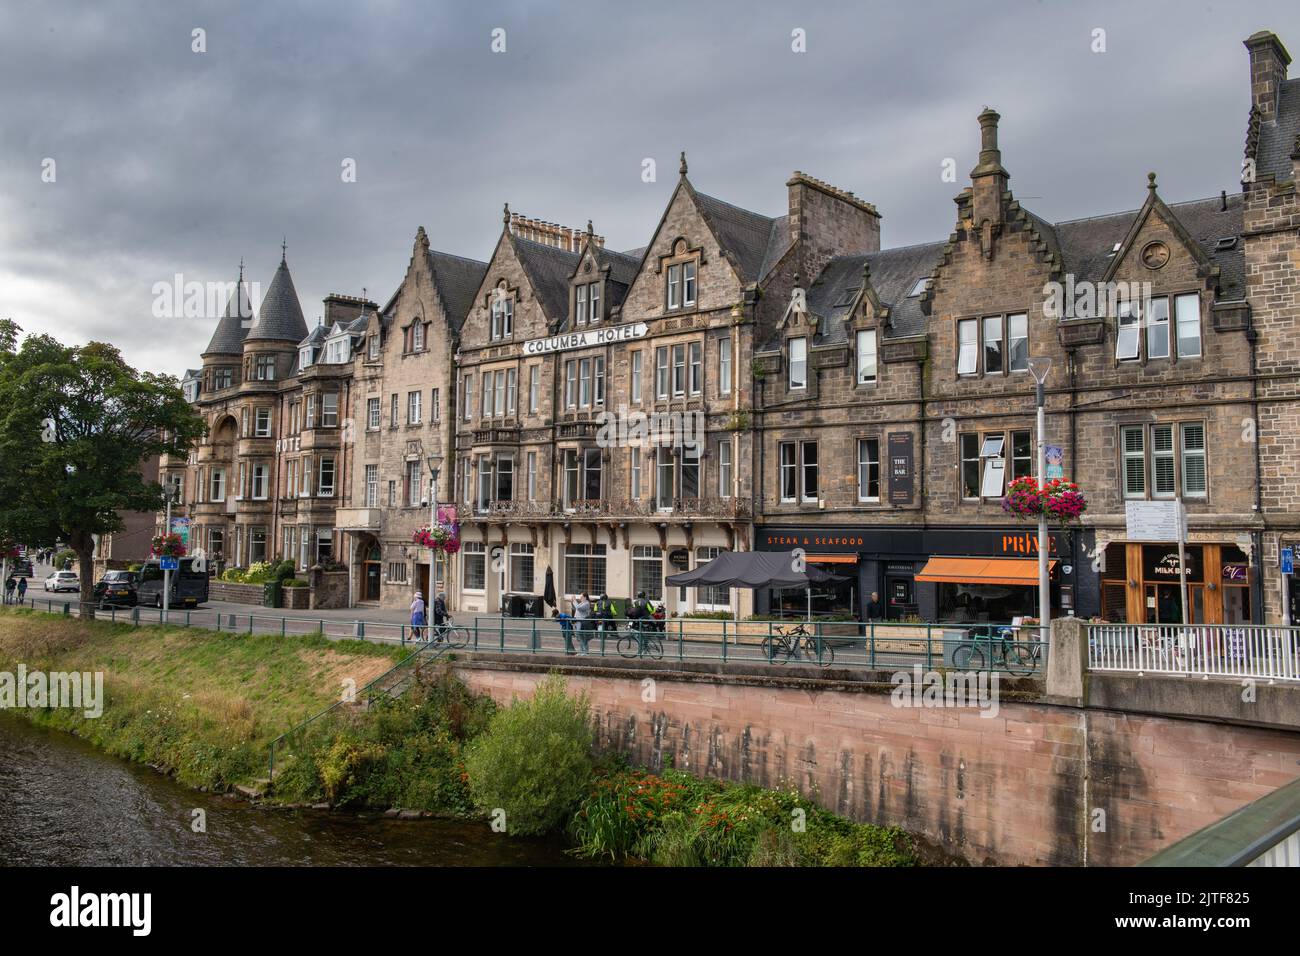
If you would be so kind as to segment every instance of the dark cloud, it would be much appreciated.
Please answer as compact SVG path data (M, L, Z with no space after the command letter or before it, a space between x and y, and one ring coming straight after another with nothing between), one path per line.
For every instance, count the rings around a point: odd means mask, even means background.
M436 248L486 259L499 232L502 202L527 215L581 227L590 217L615 249L644 245L675 182L678 150L688 150L692 179L703 191L771 215L785 211L784 180L797 167L877 203L887 246L941 238L951 230L954 196L978 152L976 115L986 103L1001 111L1004 159L1017 197L1049 220L1129 209L1143 200L1146 170L1158 170L1163 196L1177 201L1235 188L1248 105L1245 36L1267 27L1300 52L1300 9L1290 0L1237 5L917 2L885 3L666 2L368 3L6 2L0 14L0 314L70 341L109 339L138 364L172 372L196 365L214 320L154 319L152 285L173 278L231 281L242 255L249 279L270 283L282 236L309 321L331 290L387 299L404 271L415 229L424 224ZM960 182L941 182L941 162L955 158ZM491 53L491 30L506 29L507 53ZM191 53L192 29L206 29L207 53ZM807 53L791 53L791 30L806 30ZM357 183L340 182L343 159L356 159ZM640 181L646 156L658 162L658 182ZM1090 51L1094 28L1106 30L1107 53ZM57 183L41 183L41 162L57 162Z

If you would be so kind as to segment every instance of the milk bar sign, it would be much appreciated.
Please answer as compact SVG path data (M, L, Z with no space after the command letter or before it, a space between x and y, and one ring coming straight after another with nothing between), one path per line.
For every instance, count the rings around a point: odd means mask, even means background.
M554 336L548 338L531 340L524 343L523 352L527 356L598 346L603 346L644 337L648 332L648 327L644 322L623 325L611 326Z

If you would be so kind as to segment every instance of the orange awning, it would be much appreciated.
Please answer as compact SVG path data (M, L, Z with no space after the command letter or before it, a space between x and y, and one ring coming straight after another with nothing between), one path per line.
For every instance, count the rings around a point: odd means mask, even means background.
M856 564L859 559L857 554L807 554L803 557L807 562L814 563L847 564Z
M1033 586L1038 584L1038 559L936 557L930 559L922 570L914 576L916 581ZM1056 560L1049 560L1049 573L1056 564Z

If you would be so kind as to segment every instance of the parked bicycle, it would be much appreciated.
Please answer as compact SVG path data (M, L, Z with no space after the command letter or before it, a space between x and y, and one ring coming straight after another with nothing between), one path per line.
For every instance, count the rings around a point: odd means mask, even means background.
M796 658L803 659L805 652L808 658L814 660L823 667L830 666L834 660L834 649L824 641L819 642L817 636L802 622L788 628L776 627L762 642L763 655L769 663L784 663Z
M629 623L627 633L620 637L617 644L618 653L625 658L648 657L659 661L664 656L663 627L662 622L636 620Z
M967 632L968 641L959 645L953 650L952 661L955 668L963 670L970 669L979 670L988 665L995 668L1000 666L1013 675L1026 676L1036 671L1041 665L1042 645L1037 639L1017 640L1017 629L1007 626L973 628Z

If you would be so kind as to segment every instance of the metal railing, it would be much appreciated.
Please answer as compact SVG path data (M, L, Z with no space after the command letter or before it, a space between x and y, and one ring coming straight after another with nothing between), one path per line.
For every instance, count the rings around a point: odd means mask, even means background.
M467 637L465 650L509 654L590 656L631 661L648 660L703 661L729 663L872 669L922 666L929 671L942 669L996 671L1016 676L1043 676L1049 647L1037 627L980 624L802 623L797 621L747 622L681 618L652 623L622 619L580 622L551 619L494 617L476 618L462 625Z
M236 612L206 608L190 609L173 609L165 613L154 606L98 608L95 619L139 627L163 624L245 634L318 635L335 640L351 639L404 646L418 642L421 633L428 628L414 628L408 624L355 620L341 620L319 617L300 617L270 614L260 611ZM79 600L58 600L28 597L20 606L75 617L79 616Z
M368 707L378 699L397 696L409 686L419 668L439 658L449 648L447 643L430 642L419 645L416 650L362 688L351 697L344 697L331 706L300 723L271 741L268 748L268 779L273 781L275 774L276 752L301 744L308 730L324 718L351 706Z
M773 621L768 622L678 618L652 624L621 619L581 622L542 618L477 617L457 624L465 650L538 655L587 655L628 661L651 660L705 661L778 667L795 666L873 670L921 665L926 670L996 671L1014 676L1043 677L1049 646L1039 627L989 624L940 623L936 624ZM332 639L353 639L405 645L415 642L417 629L409 625L197 609L171 611L164 622L162 612L153 607L97 611L98 619L141 626L165 623L245 634L319 635ZM75 616L76 602L29 600L27 606Z
M1222 819L1171 845L1140 864L1145 867L1300 867L1300 780L1296 780L1235 811Z
M1200 677L1253 678L1272 680L1300 680L1300 628L1292 627L1249 625L1174 625L1088 624L1088 661L1090 670L1169 674Z

